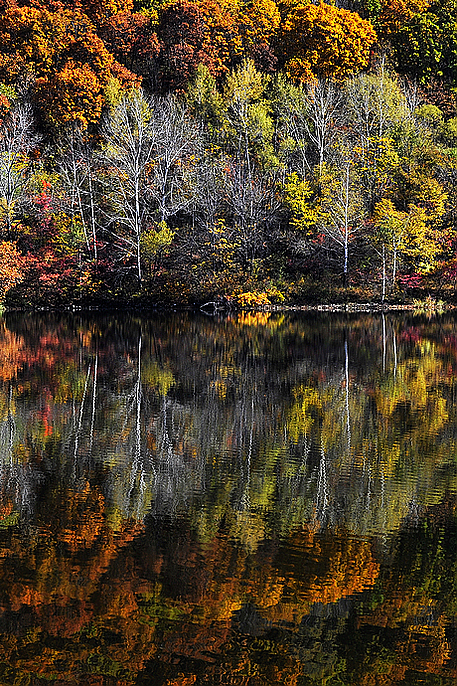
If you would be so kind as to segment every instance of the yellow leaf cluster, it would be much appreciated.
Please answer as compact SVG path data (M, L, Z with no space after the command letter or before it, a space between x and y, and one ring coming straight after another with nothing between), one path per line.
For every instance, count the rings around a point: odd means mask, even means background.
M371 49L377 38L374 28L369 21L363 19L356 13L321 2L317 5L303 3L291 8L283 27L282 36L288 58L286 65L286 71L291 78L298 81L311 81L317 77L330 78L339 81L367 66Z

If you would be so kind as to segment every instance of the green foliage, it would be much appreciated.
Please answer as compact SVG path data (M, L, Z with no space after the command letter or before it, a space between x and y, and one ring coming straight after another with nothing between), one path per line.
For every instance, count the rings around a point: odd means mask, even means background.
M457 8L454 0L437 0L430 4L428 8L416 12L399 24L396 31L389 36L390 41L393 47L397 69L402 73L406 73L420 80L424 83L432 77L443 77L448 81L455 84L456 78L454 66L457 58Z
M271 109L265 95L270 78L257 70L253 61L248 59L236 68L228 75L224 85L223 101L224 105L224 120L228 141L238 141L238 154L242 151L248 164L251 154L263 168L274 167L278 165L278 160L275 154L273 146L274 123L271 114Z
M17 94L16 89L12 86L4 83L0 83L0 95L2 95L6 97L10 102L14 102L17 98Z
M211 74L207 66L200 63L192 80L189 84L186 93L186 100L191 112L213 127L219 123L222 115L223 107L223 100L222 96L218 90L215 77Z

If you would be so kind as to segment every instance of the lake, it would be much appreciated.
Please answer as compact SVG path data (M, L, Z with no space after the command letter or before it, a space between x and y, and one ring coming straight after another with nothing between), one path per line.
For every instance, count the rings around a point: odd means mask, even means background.
M6 313L0 324L0 684L10 686L48 684L189 686L195 684L360 686L456 684L457 675L457 317L407 314L247 313L218 318L187 313L147 316Z

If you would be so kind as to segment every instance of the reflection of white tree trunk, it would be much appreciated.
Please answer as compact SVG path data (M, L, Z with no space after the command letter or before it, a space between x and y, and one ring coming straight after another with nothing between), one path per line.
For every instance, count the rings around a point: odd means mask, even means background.
M37 481L39 477L37 471L30 461L23 461L21 454L15 455L15 445L21 445L21 438L13 410L13 388L10 384L7 399L6 417L0 421L0 496L11 500L14 505L14 510L22 513L31 511L36 492Z
M249 432L249 441L246 462L246 466L244 478L244 485L243 494L241 500L243 510L250 510L250 493L251 471L251 465L253 444L254 426L254 396L251 399L251 414L249 423L250 427Z
M92 401L91 423L90 428L90 444L89 449L91 455L93 448L94 432L95 419L96 409L97 391L98 373L98 351L95 356L93 386Z
M316 508L316 515L318 522L322 523L327 513L329 503L328 484L328 480L324 447L321 445L321 456L319 465L317 485Z
M397 351L396 334L395 330L393 327L392 334L393 345L394 363L394 377L396 377L397 371L397 366L398 362L397 357Z
M135 435L135 456L137 461L139 461L141 453L141 407L142 395L141 372L141 361L142 341L142 337L140 333L138 344L138 357L137 380L135 397L136 395L136 412Z
M349 395L349 364L348 347L347 338L345 341L345 400L346 418L346 422L347 442L348 452L350 452L351 446L351 425L350 418Z
M89 380L91 375L92 367L90 363L88 369L86 376L83 394L79 410L78 423L76 428L75 435L73 458L73 467L74 473L76 472L79 447L80 440L82 428L82 423L85 405L87 395L87 391Z
M144 476L144 466L141 459L141 424L142 402L141 360L142 350L142 336L140 331L138 342L138 353L137 376L134 393L135 414L133 456L133 463L130 470L129 489L127 496L127 503L128 511L139 518L143 507L146 484Z
M0 426L0 454L1 458L0 465L0 476L2 476L4 470L8 465L12 466L13 462L13 448L16 432L16 423L12 411L12 387L10 386L8 394L8 400L7 415L5 420L1 421Z

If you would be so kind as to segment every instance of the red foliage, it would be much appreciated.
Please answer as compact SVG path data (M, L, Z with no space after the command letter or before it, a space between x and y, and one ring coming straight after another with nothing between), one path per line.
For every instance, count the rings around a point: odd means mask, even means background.
M194 4L185 0L178 0L166 6L161 16L157 32L161 47L159 58L160 78L162 90L172 90L183 89L192 77L200 63L204 64L212 71L214 70L213 51L209 39L209 33L206 25L204 12Z
M159 52L159 42L155 33L151 19L144 15L139 13L120 12L110 17L99 26L98 33L107 48L121 64L140 73L144 68L145 61L157 56Z

